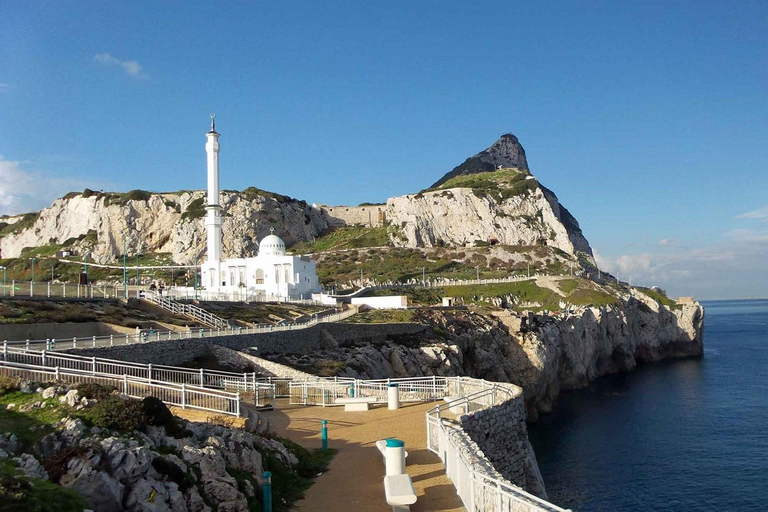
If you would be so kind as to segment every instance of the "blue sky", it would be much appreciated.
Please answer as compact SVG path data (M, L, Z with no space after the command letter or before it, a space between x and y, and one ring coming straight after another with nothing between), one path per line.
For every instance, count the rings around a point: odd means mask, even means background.
M96 189L169 191L205 187L204 134L213 111L221 137L221 186L237 190L251 185L318 203L355 204L418 191L507 132L515 132L526 149L531 170L575 215L606 269L633 277L634 283L665 286L671 294L713 298L768 296L768 187L764 176L768 159L768 3L764 2L512 2L395 1L383 2L146 2L37 2L0 2L0 214L39 209L69 190Z

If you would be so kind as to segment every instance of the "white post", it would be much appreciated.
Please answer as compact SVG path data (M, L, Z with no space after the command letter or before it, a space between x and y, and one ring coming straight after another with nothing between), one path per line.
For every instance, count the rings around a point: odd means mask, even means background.
M124 374L123 385L124 383L124 394L127 395L128 385L128 378L127 374Z
M181 388L181 405L182 409L186 409L186 387L185 383L182 383Z
M151 382L152 378L152 365L150 362L147 366L148 374L147 372L148 377L147 377Z
M95 375L96 371L96 357L92 357L92 374Z
M200 386L203 387L204 387L204 370L205 369L201 368L199 373L200 377Z
M236 413L237 417L240 417L240 391L238 390L236 394Z

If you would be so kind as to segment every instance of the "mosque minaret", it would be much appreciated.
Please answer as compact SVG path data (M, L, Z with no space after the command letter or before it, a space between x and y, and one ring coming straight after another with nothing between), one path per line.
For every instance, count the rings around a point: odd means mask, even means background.
M221 259L222 229L222 223L221 208L219 204L219 144L218 139L219 135L215 130L215 115L211 114L211 129L206 135L207 141L205 146L207 155L207 202L206 207L207 213L205 221L207 235L208 263L218 263Z
M211 129L206 135L207 175L207 188L205 224L207 237L207 261L201 265L203 291L202 298L224 300L266 300L309 299L313 293L321 292L316 272L316 262L307 256L294 256L286 253L284 241L274 234L274 227L269 228L270 233L259 242L259 251L257 257L222 259L222 229L223 217L220 202L219 171L219 134L215 129L215 115L211 115Z

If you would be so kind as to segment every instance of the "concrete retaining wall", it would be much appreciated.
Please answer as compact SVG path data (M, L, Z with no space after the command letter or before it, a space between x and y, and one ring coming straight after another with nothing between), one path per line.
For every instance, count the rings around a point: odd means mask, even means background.
M102 322L68 322L60 323L52 322L50 323L24 324L8 324L0 325L0 340L44 340L49 338L66 339L64 338L102 336L116 334L133 333L134 329L123 327Z
M212 352L216 357L219 362L235 367L244 367L251 366L255 368L257 372L265 376L278 377L287 377L297 380L311 380L317 377L315 375L297 370L289 366L274 362L243 352L233 350L215 345L212 347Z

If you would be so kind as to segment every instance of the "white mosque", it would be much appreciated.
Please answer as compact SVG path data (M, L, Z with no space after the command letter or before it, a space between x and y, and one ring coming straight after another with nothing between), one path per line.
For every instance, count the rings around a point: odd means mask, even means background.
M312 294L321 291L316 271L316 262L307 256L299 256L287 255L284 241L273 233L275 228L269 228L272 233L260 241L258 255L250 258L237 258L222 260L221 256L222 228L222 215L219 203L219 176L218 161L220 146L218 140L220 134L215 131L215 116L211 115L211 130L206 134L207 172L207 199L205 224L207 235L207 261L201 265L202 285L204 289L202 296L208 299L231 300L281 300L310 299Z

